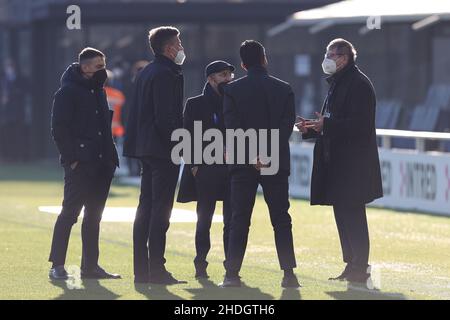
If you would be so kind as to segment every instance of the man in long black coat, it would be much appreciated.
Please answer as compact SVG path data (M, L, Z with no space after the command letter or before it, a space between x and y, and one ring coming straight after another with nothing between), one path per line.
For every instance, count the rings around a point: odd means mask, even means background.
M177 201L182 202L197 201L197 220L195 240L196 254L194 261L196 278L208 278L207 269L208 264L206 258L211 246L210 239L210 229L217 201L223 201L223 219L224 223L223 234L224 253L226 257L229 232L229 224L231 216L231 209L229 197L229 183L227 167L224 163L224 158L222 155L222 163L207 164L203 162L197 163L185 164L180 184L180 188ZM186 105L183 118L184 128L190 132L192 139L194 135L194 122L201 123L202 127L202 134L209 129L218 129L225 138L225 126L223 116L223 86L232 80L234 67L226 62L221 60L212 62L206 67L205 74L208 80L201 95L188 99ZM199 151L203 152L203 147Z
M245 147L246 163L237 163L228 152L229 142L227 138L227 152L228 162L234 162L230 166L232 216L227 256L225 262L226 275L221 287L230 287L241 286L239 275L246 248L251 217L257 191L258 185L262 186L265 200L268 206L271 221L275 235L275 241L280 267L284 270L283 287L300 287L293 270L296 266L293 242L291 218L288 212L289 207L288 178L290 171L290 161L289 138L292 132L295 120L295 111L294 94L289 84L269 75L267 69L267 61L264 48L258 41L248 40L241 45L240 52L243 68L248 71L248 75L232 82L225 86L224 111L226 129L257 130L275 129L279 131L279 154L274 156L279 158L279 169L274 175L266 175L261 171L263 167L270 164L258 160L253 164L250 148ZM242 152L239 147L237 153Z
M49 276L53 280L66 280L69 276L64 268L70 233L84 205L84 216L82 226L82 248L81 277L86 278L102 279L107 278L120 278L119 275L108 273L98 265L99 253L99 235L100 223L114 173L119 163L116 149L113 141L111 128L112 114L107 102L104 84L106 79L105 60L104 54L94 48L86 48L79 54L79 62L69 66L61 78L61 87L55 94L52 112L51 125L52 135L59 151L61 163L64 168L65 176L63 208L55 224L49 261L53 263Z
M365 282L370 277L369 258L369 237L365 205L382 196L382 186L376 136L375 120L376 98L372 83L359 69L355 64L356 52L352 44L344 39L334 39L328 46L324 61L322 65L324 72L330 75L327 79L330 88L321 113L317 113L318 119L312 121L301 118L297 125L304 139L316 138L311 186L311 205L332 205L340 239L344 261L347 265L342 274L335 279L356 282Z
M179 35L178 29L171 27L159 27L151 30L149 36L151 48L155 55L155 59L138 74L135 84L135 88L129 110L127 127L124 144L124 156L141 159L142 166L141 193L133 229L134 269L135 283L144 283L173 284L180 283L165 268L165 259L166 233L169 227L170 217L173 205L175 191L179 173L179 166L173 163L171 159L171 150L174 144L171 140L172 131L182 127L183 97L183 78L181 66L185 58Z

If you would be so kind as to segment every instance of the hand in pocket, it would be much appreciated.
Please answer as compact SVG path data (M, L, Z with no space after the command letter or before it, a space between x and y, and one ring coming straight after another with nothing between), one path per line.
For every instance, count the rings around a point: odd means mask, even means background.
M198 166L194 166L196 167L192 167L191 170L192 173L194 177L196 177L198 170Z
M75 170L77 167L79 163L78 161L75 162L70 165L70 166L72 170Z

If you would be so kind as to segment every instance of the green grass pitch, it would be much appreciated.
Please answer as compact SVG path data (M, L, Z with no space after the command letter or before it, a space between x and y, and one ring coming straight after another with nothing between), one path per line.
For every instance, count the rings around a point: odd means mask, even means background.
M249 242L241 274L246 286L242 288L221 289L216 286L223 278L222 223L214 223L211 230L212 246L209 256L210 281L198 282L194 277L194 223L173 223L169 229L166 253L167 267L177 278L187 280L187 284L167 287L159 286L134 286L132 263L132 223L103 222L101 229L101 249L100 264L109 271L122 274L123 280L80 281L79 277L67 282L51 283L47 277L50 265L47 261L53 228L56 216L39 212L38 206L59 206L62 200L62 170L56 165L2 165L0 169L0 299L228 299L250 299L254 300L283 299L450 299L450 218L421 214L369 208L368 215L371 244L370 262L373 266L374 283L380 290L366 290L328 281L328 277L339 274L343 268L337 232L331 207L310 207L307 201L291 199L290 213L293 219L293 230L298 267L296 272L303 287L299 290L282 290L280 284L282 275L277 260L273 234L266 206L262 197L258 196L252 219ZM111 207L137 206L139 191L136 187L121 185L115 181L107 205ZM80 222L72 230L67 262L68 269L76 274L80 261L81 249ZM176 203L175 208L195 210L195 203L183 205Z

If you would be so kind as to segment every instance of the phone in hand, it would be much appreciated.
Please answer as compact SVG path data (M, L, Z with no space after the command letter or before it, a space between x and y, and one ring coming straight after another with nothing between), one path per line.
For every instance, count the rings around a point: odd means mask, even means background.
M316 122L320 120L317 119L310 119L304 118L300 116L297 116L296 119L296 123L303 122Z

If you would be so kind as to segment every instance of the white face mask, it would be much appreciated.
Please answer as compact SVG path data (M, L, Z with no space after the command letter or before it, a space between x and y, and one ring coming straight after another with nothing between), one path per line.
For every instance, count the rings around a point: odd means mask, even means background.
M330 74L330 75L335 73L337 68L336 62L334 60L327 58L325 58L322 63L322 68L325 74Z
M186 56L184 52L184 50L179 50L174 60L174 62L178 65L182 65L184 62L186 58Z

